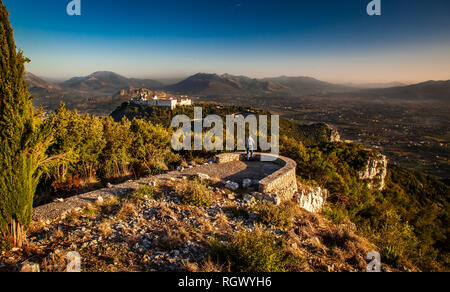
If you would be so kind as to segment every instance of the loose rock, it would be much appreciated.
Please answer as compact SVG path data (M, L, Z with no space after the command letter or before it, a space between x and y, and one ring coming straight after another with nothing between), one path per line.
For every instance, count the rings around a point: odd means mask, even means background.
M235 182L228 181L225 186L226 188L230 190L235 191L239 189L239 184Z

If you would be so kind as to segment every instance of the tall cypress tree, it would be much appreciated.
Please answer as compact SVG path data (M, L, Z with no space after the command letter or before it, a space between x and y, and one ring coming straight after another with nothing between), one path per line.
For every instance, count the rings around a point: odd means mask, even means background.
M2 1L0 0L0 59L1 63L0 72L0 239L5 245L5 239L11 235L12 226L20 226L24 229L27 229L31 220L34 193L36 189L40 174L38 170L39 165L42 161L46 143L42 143L40 135L40 124L34 115L34 111L31 98L24 78L25 68L24 64L28 61L16 47L13 36L13 31L10 24L8 12Z

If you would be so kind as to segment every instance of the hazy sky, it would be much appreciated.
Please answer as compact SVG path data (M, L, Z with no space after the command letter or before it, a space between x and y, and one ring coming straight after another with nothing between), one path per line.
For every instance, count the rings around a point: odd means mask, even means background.
M382 16L367 16L366 7L370 0L240 0L82 0L82 16L67 16L65 7L71 0L3 0L10 12L10 18L14 28L16 43L32 61L26 69L37 75L61 79L76 76L83 76L99 70L113 71L129 77L157 77L184 76L199 72L226 73L256 77L267 77L283 75L300 76L310 76L333 82L377 82L400 81L414 82L435 79L450 79L450 0L382 0Z

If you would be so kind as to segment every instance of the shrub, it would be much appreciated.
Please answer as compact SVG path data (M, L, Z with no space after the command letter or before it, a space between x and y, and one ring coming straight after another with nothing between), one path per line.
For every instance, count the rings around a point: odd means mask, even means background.
M51 184L52 189L54 194L55 193L61 194L65 195L69 193L73 192L80 188L81 188L81 180L78 174L73 177L69 175L66 180L65 182L55 181Z
M335 224L341 224L348 220L348 212L346 209L338 208L332 208L328 206L323 209L322 214L325 218L329 220Z
M168 166L176 164L182 159L180 157L172 152L171 143L171 137L170 128L169 130L159 125L154 125L143 120L134 119L131 123L130 129L134 136L130 150L131 155L135 162L136 162L146 169L149 174L157 174L169 169Z
M210 192L200 179L197 178L191 181L187 181L177 184L176 190L181 196L181 201L183 204L200 207L209 207L212 203L212 198Z
M294 212L293 207L290 203L285 203L280 206L275 206L274 204L266 202L267 203L263 203L257 207L257 214L258 212L260 222L265 224L274 226L283 229L288 228L292 225L294 216Z
M385 246L382 251L381 255L383 260L386 264L393 265L397 265L400 259L400 256L398 252L397 251L396 247L392 246Z
M223 262L228 263L232 272L286 272L287 266L286 255L284 251L286 245L282 240L278 240L275 236L270 233L262 231L257 227L253 232L242 232L232 236L229 241L225 242L215 241L211 242L211 256Z
M133 202L138 203L144 201L148 198L149 199L154 199L157 192L156 188L151 186L144 186L146 187L141 187L137 190L131 193L127 196L127 199L132 201Z
M235 205L223 208L225 212L231 212L233 215L233 217L238 218L240 217L248 219L249 215L249 213L247 209L241 207L235 206L233 206Z
M407 222L403 222L398 214L392 210L388 210L381 219L383 222L378 234L379 242L383 249L382 249L384 256L389 262L386 263L396 264L400 258L414 254L414 250L416 250L417 244L417 240L414 234L413 229Z

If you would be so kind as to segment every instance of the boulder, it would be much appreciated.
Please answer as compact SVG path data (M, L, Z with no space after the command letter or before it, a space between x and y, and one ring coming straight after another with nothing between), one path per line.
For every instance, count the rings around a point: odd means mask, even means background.
M245 194L244 196L243 194L243 199L244 203L248 203L247 204L255 202L255 198L249 194Z
M204 180L209 180L211 179L209 175L201 173L197 173L197 174L196 176L201 179Z
M281 201L282 203L280 196L278 195L272 195L272 202L277 206L281 205Z
M244 179L242 183L242 187L245 189L246 189L252 186L253 184L251 179Z
M250 194L257 200L260 201L264 201L264 194L258 192L254 192Z
M239 189L239 184L235 182L229 181L227 183L226 181L225 187L230 190L233 191L235 191Z
M277 205L277 206L281 204L281 199L279 195L273 194L274 195L269 194L265 194L258 192L254 192L251 194L256 200L260 201L265 202L275 203L273 204Z
M228 196L227 196L229 200L235 200L235 195L233 194L228 194Z

